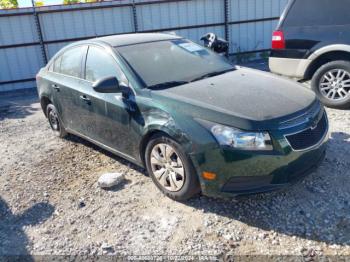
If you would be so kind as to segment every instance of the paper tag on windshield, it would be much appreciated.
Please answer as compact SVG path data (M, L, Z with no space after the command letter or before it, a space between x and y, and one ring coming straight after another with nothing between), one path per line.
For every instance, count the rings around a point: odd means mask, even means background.
M201 46L193 44L194 43L182 43L180 44L179 45L179 46L185 49L190 52L196 52L201 51L204 49Z

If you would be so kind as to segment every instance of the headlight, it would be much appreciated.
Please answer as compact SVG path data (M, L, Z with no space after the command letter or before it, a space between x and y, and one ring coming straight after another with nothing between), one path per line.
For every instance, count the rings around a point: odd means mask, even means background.
M203 124L209 129L220 145L225 146L230 146L230 147L242 150L249 150L256 151L260 150L262 151L273 150L272 142L270 135L266 132L251 132L240 130L235 128L213 123L209 124L207 121L199 120Z

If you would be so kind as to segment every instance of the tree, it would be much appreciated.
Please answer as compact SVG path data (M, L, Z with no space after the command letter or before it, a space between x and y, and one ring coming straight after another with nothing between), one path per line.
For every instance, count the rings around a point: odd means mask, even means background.
M18 3L17 0L0 0L0 7L3 9L16 8L18 7Z
M37 7L44 6L44 2L42 1L38 0L36 1L35 2L35 6Z
M66 5L79 3L81 1L77 0L63 0L63 4Z

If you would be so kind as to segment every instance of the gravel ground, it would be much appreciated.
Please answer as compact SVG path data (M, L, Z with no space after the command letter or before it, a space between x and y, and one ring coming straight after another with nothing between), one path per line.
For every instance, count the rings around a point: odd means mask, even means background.
M298 184L280 192L229 200L199 197L184 203L177 203L163 196L152 183L143 170L72 135L63 140L54 137L36 99L29 96L27 99L16 99L4 106L0 106L0 255L30 254L35 255L99 255L104 254L133 255L183 255L213 255L224 258L234 255L295 255L309 259L315 256L332 255L350 255L350 111L327 110L330 118L331 137L326 160L317 171ZM126 176L126 182L108 191L97 188L97 179L105 172L123 172Z

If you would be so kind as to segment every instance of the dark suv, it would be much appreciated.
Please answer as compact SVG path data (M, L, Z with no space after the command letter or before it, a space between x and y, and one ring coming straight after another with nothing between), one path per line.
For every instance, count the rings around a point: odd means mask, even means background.
M281 18L277 28L273 35L271 56L269 62L270 70L278 74L296 78L300 80L312 80L312 88L324 104L330 107L339 108L350 108L350 102L350 0L290 0Z

